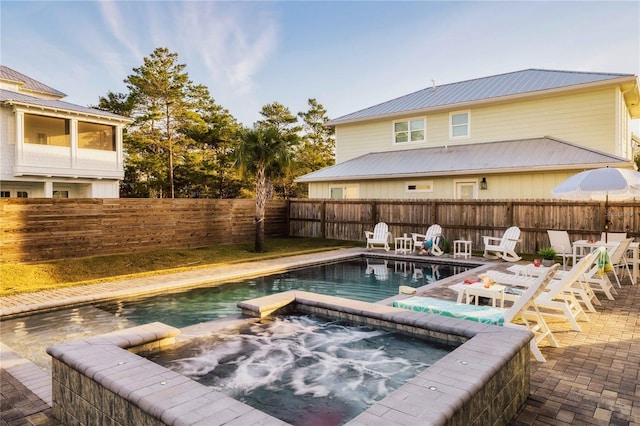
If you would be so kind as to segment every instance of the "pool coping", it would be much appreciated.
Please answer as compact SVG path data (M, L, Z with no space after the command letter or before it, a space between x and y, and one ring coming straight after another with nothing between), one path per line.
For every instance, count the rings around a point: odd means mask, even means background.
M18 316L105 301L154 295L170 291L180 291L201 286L221 284L230 281L274 274L324 263L328 263L366 256L413 262L453 263L463 265L487 264L486 259L482 260L429 257L413 255L397 255L392 252L375 252L362 248L347 248L322 252L228 265L210 267L182 272L161 274L157 275L95 284L0 297L0 321L6 319Z

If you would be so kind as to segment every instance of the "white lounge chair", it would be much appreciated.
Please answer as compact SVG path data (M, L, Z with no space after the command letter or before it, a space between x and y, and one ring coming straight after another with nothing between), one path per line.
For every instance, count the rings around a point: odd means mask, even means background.
M595 311L590 303L592 291L587 290L588 286L585 283L585 274L596 261L600 253L598 249L581 259L581 260L568 271L558 271L555 275L556 279L548 285L544 292L535 301L536 305L542 309L542 315L552 317L566 318L574 330L581 332L581 328L577 322L578 319L583 319L589 323L589 319L576 296L580 296L582 301ZM523 275L514 275L492 271L486 271L485 274L491 277L499 284L527 287L534 283L536 278ZM518 290L505 294L505 299L517 297ZM554 311L561 311L560 315Z
M619 244L611 254L611 262L613 269L614 276L616 280L618 287L622 288L618 273L618 270L622 269L626 269L628 276L633 284L633 278L630 270L628 265L628 261L626 257L626 254L633 239L634 238L626 238L621 240Z
M547 287L546 291L541 294L535 301L538 306L543 309L543 315L548 316L555 316L567 319L574 330L581 331L581 328L577 322L578 319L583 319L587 322L590 322L589 318L578 301L572 288L581 278L586 271L597 261L601 249L597 249L583 258L574 266L568 271L563 271L559 273L560 279L552 281ZM548 310L556 310L561 311L561 315L548 312Z
M563 269L566 269L567 259L573 258L573 251L571 242L567 231L547 230L550 243L550 247L556 251L556 257L562 257Z
M484 253L484 257L492 259L496 259L500 258L506 261L513 262L521 260L521 257L515 252L515 248L520 236L520 229L516 226L512 226L506 230L501 238L487 236L483 236L484 246L485 244Z
M381 222L376 224L373 231L365 231L366 244L366 248L371 250L377 247L375 246L382 246L386 252L390 250L390 246L389 244L392 238L391 234L388 230L388 226L385 222Z
M540 313L535 301L549 284L560 265L557 264L547 270L545 274L536 279L534 283L517 298L513 302L512 306L507 309L485 306L470 305L428 297L415 296L393 302L393 306L400 308L421 312L431 313L470 320L519 328L523 327L528 329L534 333L534 337L530 343L530 348L536 359L541 362L545 362L545 358L540 351L538 345L543 339L548 339L555 348L559 346L551 331ZM524 324L518 324L513 321L524 321ZM533 324L530 319L535 320Z
M427 230L425 234L411 233L414 244L414 249L419 250L423 249L427 251L436 256L440 256L444 254L444 253L438 244L440 238L442 238L442 230L441 226L437 224L432 224ZM428 241L431 241L431 247L426 247Z

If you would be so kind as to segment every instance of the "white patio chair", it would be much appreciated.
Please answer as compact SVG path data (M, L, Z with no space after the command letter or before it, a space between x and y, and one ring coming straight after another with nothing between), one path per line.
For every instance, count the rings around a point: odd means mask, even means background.
M633 238L628 238L621 240L619 244L611 254L611 262L613 269L614 276L616 280L618 287L622 288L618 273L618 270L622 269L626 269L628 275L632 283L633 282L633 278L630 270L628 265L628 261L626 257L627 252L630 244L633 240Z
M572 258L573 256L573 252L572 245L570 241L568 232L566 231L549 230L547 231L550 243L550 247L556 251L556 256L562 258L563 269L566 269L567 259Z
M411 234L414 242L414 249L417 250L423 249L431 253L432 255L439 256L443 255L444 253L438 244L439 240L442 236L442 230L441 226L437 224L432 224L427 230L425 234L413 233ZM431 246L427 248L426 246L428 241L431 241Z
M521 260L521 258L515 251L515 245L519 242L520 230L517 226L512 226L506 230L501 238L487 236L483 236L483 239L485 247L483 256L487 258L494 259L500 258L506 261L513 262Z
M381 222L376 224L373 231L365 231L366 244L366 248L370 250L376 248L376 246L382 246L386 252L390 250L389 244L391 240L391 234L388 230L388 226L385 222Z
M601 234L600 241L615 242L619 242L627 238L627 233L610 233L602 232Z

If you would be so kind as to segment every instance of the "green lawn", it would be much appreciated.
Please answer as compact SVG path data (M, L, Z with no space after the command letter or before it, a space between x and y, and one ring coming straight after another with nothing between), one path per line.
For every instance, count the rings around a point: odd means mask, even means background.
M0 264L0 296L82 285L127 278L153 275L248 261L281 257L329 250L344 247L353 247L362 246L362 242L355 242L305 238L266 239L265 253L254 253L252 243L243 244L218 245L205 248L165 250L77 259L68 259L48 262L24 264Z

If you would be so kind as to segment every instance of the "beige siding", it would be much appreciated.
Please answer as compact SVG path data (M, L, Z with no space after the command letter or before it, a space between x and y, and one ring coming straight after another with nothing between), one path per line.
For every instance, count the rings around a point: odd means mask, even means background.
M403 149L496 141L548 136L559 138L579 145L613 154L621 155L625 152L621 145L629 143L628 118L628 111L617 88L606 88L593 91L567 94L473 108L470 109L471 137L454 141L449 139L449 111L427 114L427 142L418 144L396 145L392 143L392 119L356 124L339 125L336 129L337 152L336 159L338 163L372 152L382 152ZM414 113L406 117L416 117Z
M309 183L309 198L329 198L329 190L330 186L351 185L359 185L359 199L450 199L454 197L454 180L470 180L478 182L485 176L488 184L487 190L478 190L478 199L550 199L552 189L564 180L582 170L573 171L490 175L474 175L424 179L433 182L434 191L427 193L411 193L406 191L406 183L414 180L400 179L375 180L355 182Z

